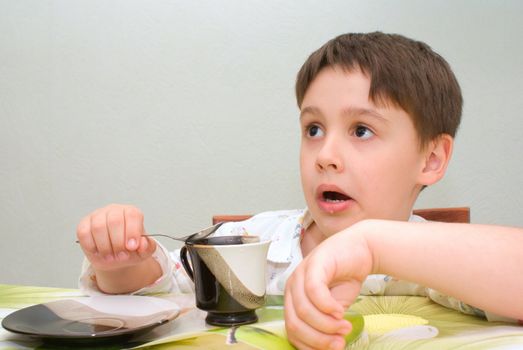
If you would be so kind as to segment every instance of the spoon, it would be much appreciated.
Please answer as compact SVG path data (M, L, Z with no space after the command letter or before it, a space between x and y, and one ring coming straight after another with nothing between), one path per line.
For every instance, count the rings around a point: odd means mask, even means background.
M145 236L152 237L166 237L175 240L179 241L186 242L194 240L202 239L207 237L216 231L224 222L219 222L219 223L192 234L185 236L181 237L177 237L169 235L161 234L149 234Z
M187 241L202 239L207 237L216 231L224 222L219 222L219 223L192 234L185 236L181 237L177 237L169 235L163 234L149 234L143 236L152 237L166 237L175 240L185 242L189 242ZM78 239L75 243L79 243Z

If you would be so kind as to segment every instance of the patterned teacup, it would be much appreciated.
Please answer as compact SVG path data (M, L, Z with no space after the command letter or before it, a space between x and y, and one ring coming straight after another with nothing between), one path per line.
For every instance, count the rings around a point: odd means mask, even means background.
M186 242L180 253L182 263L187 273L195 283L196 306L200 309L208 312L206 322L211 325L226 326L254 323L258 320L255 310L263 306L265 302L266 276L266 259L270 241L260 242L257 236L220 236Z

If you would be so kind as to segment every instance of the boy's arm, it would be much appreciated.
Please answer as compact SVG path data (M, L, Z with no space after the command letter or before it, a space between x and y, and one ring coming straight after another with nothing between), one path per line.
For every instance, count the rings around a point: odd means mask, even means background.
M354 301L367 275L373 273L388 274L400 279L415 282L452 296L481 309L512 318L523 319L523 300L519 297L523 291L523 229L494 226L463 224L428 223L414 223L374 220L366 220L327 239L307 256L287 283L285 301L286 326L290 340L299 346L326 347L330 344L343 344L342 335L351 327L342 318L343 310ZM504 300L512 300L505 304Z
M421 223L413 223L378 221L362 222L362 231L373 257L373 273L384 273L401 279L415 282L456 298L466 303L490 312L517 319L523 319L523 301L520 297L523 291L523 229L497 226L464 224L450 224L433 222ZM510 299L511 303L501 302Z

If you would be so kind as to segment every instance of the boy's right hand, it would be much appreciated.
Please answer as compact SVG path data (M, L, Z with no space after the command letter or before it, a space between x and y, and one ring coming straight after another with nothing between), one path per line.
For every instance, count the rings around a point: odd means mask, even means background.
M96 210L81 220L77 228L77 237L86 257L91 263L94 269L100 271L110 271L139 264L152 255L156 248L156 242L146 236L143 214L138 208L128 205L113 204Z

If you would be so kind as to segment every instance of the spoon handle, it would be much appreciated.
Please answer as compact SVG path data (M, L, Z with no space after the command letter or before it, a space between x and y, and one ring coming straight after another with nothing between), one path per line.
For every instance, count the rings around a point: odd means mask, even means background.
M183 237L181 238L176 237L163 234L147 234L143 236L150 237L164 237L169 238L175 240L184 242L184 238ZM76 240L75 243L79 243L79 240Z
M184 237L176 237L163 234L147 234L143 236L150 237L164 237L179 241L184 242L185 242ZM76 240L75 243L79 243L79 240Z
M162 234L148 234L144 236L151 237L164 237L169 238L175 240L185 242L184 237L176 237L168 235Z
M179 237L172 236L164 234L147 234L143 236L152 237L164 237L179 241L184 242L188 240L196 238L197 239L205 238L215 232L223 223L224 222L221 222L217 224L207 228L203 230L187 236ZM79 243L78 239L74 242Z

